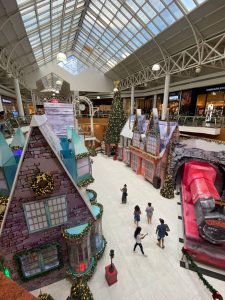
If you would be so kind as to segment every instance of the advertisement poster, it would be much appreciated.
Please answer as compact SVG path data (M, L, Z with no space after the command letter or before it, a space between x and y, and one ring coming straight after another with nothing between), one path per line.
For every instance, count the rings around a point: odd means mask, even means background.
M1 98L1 94L0 96L0 112L4 110L3 107Z
M182 91L181 99L180 114L184 114L182 115L188 114L190 108L191 102L192 91L190 90L186 90L188 91Z

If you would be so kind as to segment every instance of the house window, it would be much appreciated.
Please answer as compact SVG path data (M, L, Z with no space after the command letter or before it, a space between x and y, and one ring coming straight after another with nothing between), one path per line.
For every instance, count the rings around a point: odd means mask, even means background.
M85 158L78 159L77 162L77 176L79 177L90 173L90 162L89 157L83 157Z
M156 154L156 153L157 138L156 137L149 135L151 136L148 136L147 140L146 149L148 153Z
M67 212L66 197L64 196L57 196L59 197L55 197L47 199L43 201L33 202L24 204L24 209L26 217L28 228L30 232L35 232L44 229L62 224L66 222L67 222Z
M140 142L140 134L138 133L134 133L133 138L133 146L139 148Z
M21 265L21 269L25 278L29 278L41 273L48 271L57 267L59 267L58 249L56 245L49 245L49 246L42 249L38 249L35 252L35 248L31 253L22 255L19 257Z

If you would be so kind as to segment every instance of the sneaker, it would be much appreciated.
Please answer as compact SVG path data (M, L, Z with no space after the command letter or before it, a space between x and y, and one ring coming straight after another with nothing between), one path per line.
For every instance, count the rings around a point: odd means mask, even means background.
M145 254L142 255L145 257L147 257L147 255Z
M162 248L165 248L165 246L162 246Z
M133 250L133 253L136 253L136 250Z

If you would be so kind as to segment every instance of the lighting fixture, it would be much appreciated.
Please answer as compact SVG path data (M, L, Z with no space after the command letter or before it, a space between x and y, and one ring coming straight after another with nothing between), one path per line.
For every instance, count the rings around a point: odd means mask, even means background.
M57 94L59 94L59 91L56 91Z
M113 92L114 90L114 92L118 92L118 88L114 88Z
M202 68L201 66L197 66L195 72L198 74L201 72Z
M97 99L100 99L100 96L97 96Z
M62 85L62 82L59 80L57 80L56 83L56 85Z
M52 96L55 96L55 93L53 93Z
M57 54L57 60L58 62L62 62L66 60L67 58L65 54L66 53L61 52Z
M152 71L159 71L161 67L158 63L154 64L152 67Z

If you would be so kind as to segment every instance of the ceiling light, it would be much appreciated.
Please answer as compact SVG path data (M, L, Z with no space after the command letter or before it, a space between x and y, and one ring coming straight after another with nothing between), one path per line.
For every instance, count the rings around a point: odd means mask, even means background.
M118 88L114 88L113 92L114 90L114 92L118 92Z
M58 80L56 81L56 85L62 85L62 81Z
M59 94L59 91L56 91L57 94Z
M100 99L100 96L97 96L97 99Z
M195 72L198 74L201 72L202 68L201 66L197 66Z
M55 96L55 93L53 93L52 96Z
M159 71L161 67L158 63L154 64L152 67L152 71Z
M66 53L61 52L57 54L57 60L58 62L62 62L66 60L67 58L65 54Z

